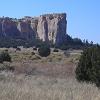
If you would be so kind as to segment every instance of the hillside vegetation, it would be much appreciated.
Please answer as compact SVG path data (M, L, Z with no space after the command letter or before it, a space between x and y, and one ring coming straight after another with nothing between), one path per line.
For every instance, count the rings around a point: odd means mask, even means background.
M100 91L94 84L88 83L88 84L84 82L85 83L79 83L75 78L75 70L79 60L82 50L69 50L65 51L59 50L59 49L55 51L52 47L51 49L51 53L49 56L45 57L41 57L35 48L23 48L19 49L9 48L10 49L4 48L0 48L0 52L4 51L8 51L8 52L11 57L12 62L4 62L0 64L0 69L4 68L6 68L0 71L0 100L100 100ZM5 69L9 67L15 69L13 70Z

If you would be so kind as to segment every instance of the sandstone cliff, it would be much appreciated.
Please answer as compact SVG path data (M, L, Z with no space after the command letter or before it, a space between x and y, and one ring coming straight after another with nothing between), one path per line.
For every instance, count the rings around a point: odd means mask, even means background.
M6 37L15 38L28 39L26 40L31 39L38 38L44 41L52 41L54 43L59 44L63 42L66 35L66 26L67 28L66 14L64 13L60 13L62 14L48 14L42 15L38 17L29 17L27 16L21 19L15 19L6 17L0 18L0 37Z

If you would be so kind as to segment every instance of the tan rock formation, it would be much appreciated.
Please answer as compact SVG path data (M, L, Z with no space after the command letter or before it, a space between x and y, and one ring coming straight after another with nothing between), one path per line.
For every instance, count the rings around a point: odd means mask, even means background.
M12 38L18 38L29 39L33 39L38 37L40 39L44 41L53 41L51 42L59 44L63 42L66 35L66 26L67 28L66 14L64 13L60 13L62 14L48 14L42 15L38 17L34 17L34 18L26 16L25 18L21 19L14 19L6 17L7 18L0 18L0 36L8 36Z

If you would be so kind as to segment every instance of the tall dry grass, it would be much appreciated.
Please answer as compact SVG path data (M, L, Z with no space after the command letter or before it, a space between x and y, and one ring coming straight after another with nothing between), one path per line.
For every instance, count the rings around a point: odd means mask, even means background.
M0 100L100 100L100 90L99 92L98 88L91 84L82 83L78 83L74 78L70 78L70 77L66 79L54 78L48 78L44 76L31 76L19 75L15 75L12 73L2 72L0 75Z
M13 73L9 72L0 72L0 100L100 100L100 91L96 86L92 84L82 83L77 82L75 78L75 70L78 59L80 55L80 51L74 51L70 52L70 57L65 56L62 51L58 53L53 53L52 51L51 55L46 58L38 59L37 52L36 55L31 55L32 50L30 49L26 50L26 49L21 51L16 52L13 50L9 50L9 52L12 58L12 62L13 61L10 65L15 67L15 71ZM2 65L1 63L0 67L4 66L4 64Z

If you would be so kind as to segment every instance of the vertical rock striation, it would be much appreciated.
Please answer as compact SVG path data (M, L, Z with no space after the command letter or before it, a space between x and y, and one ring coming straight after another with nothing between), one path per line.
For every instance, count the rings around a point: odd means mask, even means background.
M56 43L59 44L63 42L64 38L66 35L66 26L67 28L66 24L67 26L66 15L65 13L62 14L52 14L42 15L39 17L37 29L37 33L40 39L42 39L44 41L49 41L47 40L54 42L52 43Z

